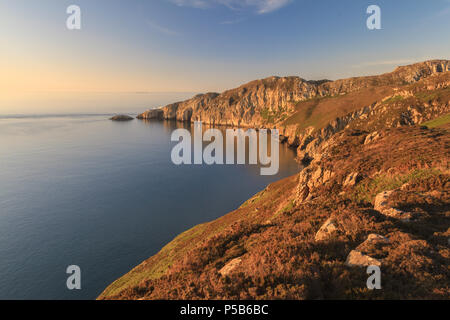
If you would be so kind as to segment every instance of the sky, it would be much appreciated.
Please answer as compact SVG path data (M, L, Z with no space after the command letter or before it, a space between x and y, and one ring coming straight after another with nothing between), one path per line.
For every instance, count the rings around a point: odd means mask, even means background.
M0 0L0 114L7 109L5 101L10 98L33 94L37 95L104 92L117 93L130 92L185 93L214 91L218 92L238 86L249 81L274 75L282 76L295 75L307 79L335 79L388 72L397 66L435 58L450 59L450 0L339 0L73 0ZM369 30L366 26L367 6L377 4L381 9L382 30ZM67 7L74 4L81 8L81 30L67 30Z

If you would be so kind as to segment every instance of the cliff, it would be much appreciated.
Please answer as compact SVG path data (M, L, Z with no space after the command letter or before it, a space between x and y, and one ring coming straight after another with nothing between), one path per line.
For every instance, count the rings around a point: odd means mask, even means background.
M244 114L250 110L243 107L247 101L254 114L248 113L248 121L256 120L263 101L286 106L286 116L278 119L278 114L262 117L266 123L274 124L284 131L286 141L297 148L297 154L306 166L299 174L270 185L234 211L214 221L197 226L181 234L159 252L113 283L100 295L100 299L389 299L450 299L450 285L448 240L450 236L450 169L449 165L450 143L450 75L448 61L438 60L398 68L390 74L328 82L310 82L297 78L272 78L261 80L221 94L200 95L189 101L165 107L162 113L177 117L194 105L191 117L209 114L220 115L221 121L233 121L235 109L242 107ZM382 270L382 290L367 290L366 285L367 276L365 268L369 265L379 265ZM253 92L246 100L247 89ZM235 94L236 100L227 100Z
M342 95L369 88L386 86L395 87L413 83L430 76L450 70L450 60L434 60L397 68L394 72L378 76L362 77L333 81L324 80L320 81L307 81L298 77L274 77L253 81L238 88L226 91L220 94L214 93L200 94L188 100L171 104L160 109L147 111L137 117L142 119L161 118L182 121L194 121L201 120L204 124L233 126L240 127L259 127L278 125L283 127L283 120L295 111L297 103L314 98Z

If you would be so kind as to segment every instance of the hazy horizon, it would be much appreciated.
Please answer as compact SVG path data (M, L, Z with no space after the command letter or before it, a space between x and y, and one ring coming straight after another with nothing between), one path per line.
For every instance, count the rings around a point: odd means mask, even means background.
M28 92L12 97L5 97L0 94L0 116L23 115L36 115L49 114L53 115L76 114L116 114L120 113L133 114L141 113L146 110L160 107L175 102L187 99L196 94L191 92L144 93L122 92Z
M44 0L31 2L23 0L5 0L0 3L0 69L0 114L10 114L44 112L71 113L96 109L92 112L137 112L188 97L192 94L204 92L222 92L253 80L274 76L298 76L308 80L328 79L333 80L357 76L374 75L392 71L398 66L433 59L445 59L450 57L450 43L442 40L442 33L435 30L450 30L450 4L449 0L425 1L377 1L382 13L382 30L368 30L366 25L368 1L330 1L314 2L299 0L259 0L255 1L205 0L103 1L78 0L74 3L81 8L81 30L68 30L66 26L67 8L73 1ZM89 100L88 96L99 93L121 95L130 94L131 101L113 101L109 108L107 101L96 103L88 101L86 106L76 104L76 99ZM139 94L153 95L157 93L166 95L164 99L143 99ZM86 96L69 101L78 94ZM48 105L42 98L48 95Z

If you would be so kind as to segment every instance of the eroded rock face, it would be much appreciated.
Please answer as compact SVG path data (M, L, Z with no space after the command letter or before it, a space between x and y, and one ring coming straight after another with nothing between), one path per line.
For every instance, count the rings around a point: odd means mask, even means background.
M192 121L201 120L198 115L203 112L205 112L211 108L210 103L220 95L216 93L208 93L206 94L200 94L188 100L171 104L163 108L164 114L164 119L173 120L183 121L188 122ZM202 123L208 123L210 122L215 123L214 116L210 114L209 121L205 121Z
M163 108L164 114L164 119L172 119L191 122L196 121L201 121L205 124L250 127L262 127L264 123L269 122L279 113L292 111L295 105L293 102L300 101L311 98L317 95L317 88L318 82L304 80L298 77L271 77L261 80L257 80L244 85L238 88L226 91L221 94L215 93L200 94L188 100L171 104ZM145 113L141 116L145 119Z
M367 136L364 142L365 145L369 144L378 140L381 136L377 131L375 131L368 135Z
M151 109L137 116L138 119L148 119L146 120L153 119L163 120L164 111L161 109Z
M356 185L360 178L361 177L359 173L358 172L354 172L350 174L349 174L345 180L343 185L345 186L343 187L350 187Z
M433 60L431 61L427 61L411 65L399 67L393 72L399 77L410 83L415 82L430 75L443 72L450 71L450 61L446 60Z
M301 171L299 175L298 184L296 194L296 199L297 203L301 203L305 202L309 200L313 197L313 191L318 187L323 184L328 182L335 175L332 171L323 168L319 165L315 165L306 168Z
M282 131L283 136L287 137L287 144L293 147L298 147L301 142L299 140L299 136L297 135L297 131L298 125L289 125L282 129L281 133Z
M297 156L300 161L307 163L314 159L318 161L324 156L323 152L332 142L328 143L329 140L333 138L334 135L348 127L352 122L370 114L376 106L366 106L366 107L343 116L336 119L320 130L316 130L312 127L310 127L300 133L298 133L296 138L298 142Z
M372 76L355 78L339 80L323 84L319 90L320 92L324 91L331 95L335 94L339 94L343 92L349 92L369 87L372 81L376 81L380 85L390 85L400 83L413 83L430 76L434 74L445 72L450 70L450 60L431 60L410 65L398 67L393 72L384 74L380 76Z

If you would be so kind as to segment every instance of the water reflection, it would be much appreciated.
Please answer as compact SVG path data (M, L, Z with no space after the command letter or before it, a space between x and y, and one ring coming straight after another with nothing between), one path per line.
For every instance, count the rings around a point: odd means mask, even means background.
M191 141L191 150L194 150L194 137L195 131L194 124L190 122L185 122L173 120L142 119L144 120L137 120L149 126L158 126L162 125L164 131L170 134L177 129L184 129L189 131L192 138ZM207 124L202 124L202 138L208 129L216 129L220 131L222 136L223 141L222 142L223 150L222 154L226 157L226 152L227 148L233 147L234 151L234 159L233 163L237 166L238 148L237 136L233 140L227 139L226 130L238 130L238 128L232 128L224 126L215 126ZM287 166L291 168L293 164L292 159L295 158L296 154L294 149L288 147L287 144L280 143L279 148L279 166L283 167ZM260 163L260 157L257 156L257 164L253 165L250 164L250 138L245 136L245 164L243 165L245 168L254 172L262 166L267 167ZM271 151L272 149L272 141L269 130L266 137L267 153L267 157L272 157ZM257 151L259 155L261 143L260 142L260 134L258 134L258 130L256 130L256 139ZM212 141L203 141L202 150L204 150L206 146L214 142L214 138ZM244 134L247 133L248 128L242 128ZM297 165L298 170L301 170L301 164ZM178 142L173 142L171 146L175 146ZM227 163L225 158L223 163ZM194 163L193 158L191 163Z

